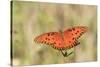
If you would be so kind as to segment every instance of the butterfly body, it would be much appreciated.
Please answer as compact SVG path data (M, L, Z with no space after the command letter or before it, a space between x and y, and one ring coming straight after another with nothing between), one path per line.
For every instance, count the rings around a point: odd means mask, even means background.
M66 30L63 32L51 32L45 33L39 36L34 39L36 42L46 44L51 46L56 49L60 50L64 50L69 49L73 47L78 45L79 44L78 39L81 35L87 31L87 27L83 26L75 26L77 27L70 28Z

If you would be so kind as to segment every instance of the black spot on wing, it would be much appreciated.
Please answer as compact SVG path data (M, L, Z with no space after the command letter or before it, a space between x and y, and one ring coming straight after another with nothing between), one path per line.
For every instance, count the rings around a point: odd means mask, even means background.
M71 32L73 30L70 29L66 30Z
M51 36L55 34L53 31L51 34Z
M48 38L44 38L47 40L48 40Z
M73 32L75 29L76 28L72 28Z
M71 41L68 42L71 43Z
M61 43L58 44L61 45Z
M78 32L74 33L77 34L77 33Z
M79 33L79 31L76 32Z
M50 33L48 33L48 36L50 36Z
M56 44L56 42L52 43L55 44Z
M73 36L73 33L72 34Z
M55 35L55 32L53 32L49 33L46 35L51 36Z
M46 38L44 39L50 41L50 39L48 38Z
M75 38L72 38L73 41Z

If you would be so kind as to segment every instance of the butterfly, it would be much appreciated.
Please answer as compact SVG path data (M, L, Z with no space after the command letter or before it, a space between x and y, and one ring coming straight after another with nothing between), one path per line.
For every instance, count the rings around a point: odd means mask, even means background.
M50 32L42 34L38 36L34 39L35 42L44 44L49 45L58 50L61 51L62 55L65 57L66 57L73 53L74 52L69 53L69 55L66 51L64 54L63 50L66 50L74 47L80 44L80 42L78 40L81 35L86 32L87 32L87 27L85 26L75 26L73 27L68 29L62 32L63 31L57 32Z

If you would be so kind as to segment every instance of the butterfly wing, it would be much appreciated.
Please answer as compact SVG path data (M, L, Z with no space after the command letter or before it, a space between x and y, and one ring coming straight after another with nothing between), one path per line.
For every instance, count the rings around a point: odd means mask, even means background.
M43 34L39 36L34 39L35 41L36 42L45 44L50 45L54 48L59 49L57 50L62 50L66 49L71 48L74 46L78 45L79 43L77 40L81 35L87 31L87 28L83 26L77 26L79 27L74 27L64 31L63 33L59 32L51 32Z
M64 40L65 43L66 47L67 48L72 48L74 46L78 45L79 43L77 40L81 35L87 31L87 27L83 26L79 26L71 28L70 28L64 31L64 38L63 36Z
M62 45L63 41L60 33L58 32L48 32L50 33L46 33L39 36L34 39L35 41L36 42L45 44L50 45L54 48L59 49L63 48L62 47Z

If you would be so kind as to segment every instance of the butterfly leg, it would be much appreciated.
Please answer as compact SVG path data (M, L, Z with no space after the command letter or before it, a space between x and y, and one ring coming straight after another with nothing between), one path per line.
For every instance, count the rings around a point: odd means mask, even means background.
M67 57L73 53L73 50L72 52L68 54L67 51L65 53L61 50L62 55L65 57Z
M68 52L65 53L61 50L60 50L63 56L65 57L67 53Z
M67 57L73 53L73 51L68 54L67 53Z

